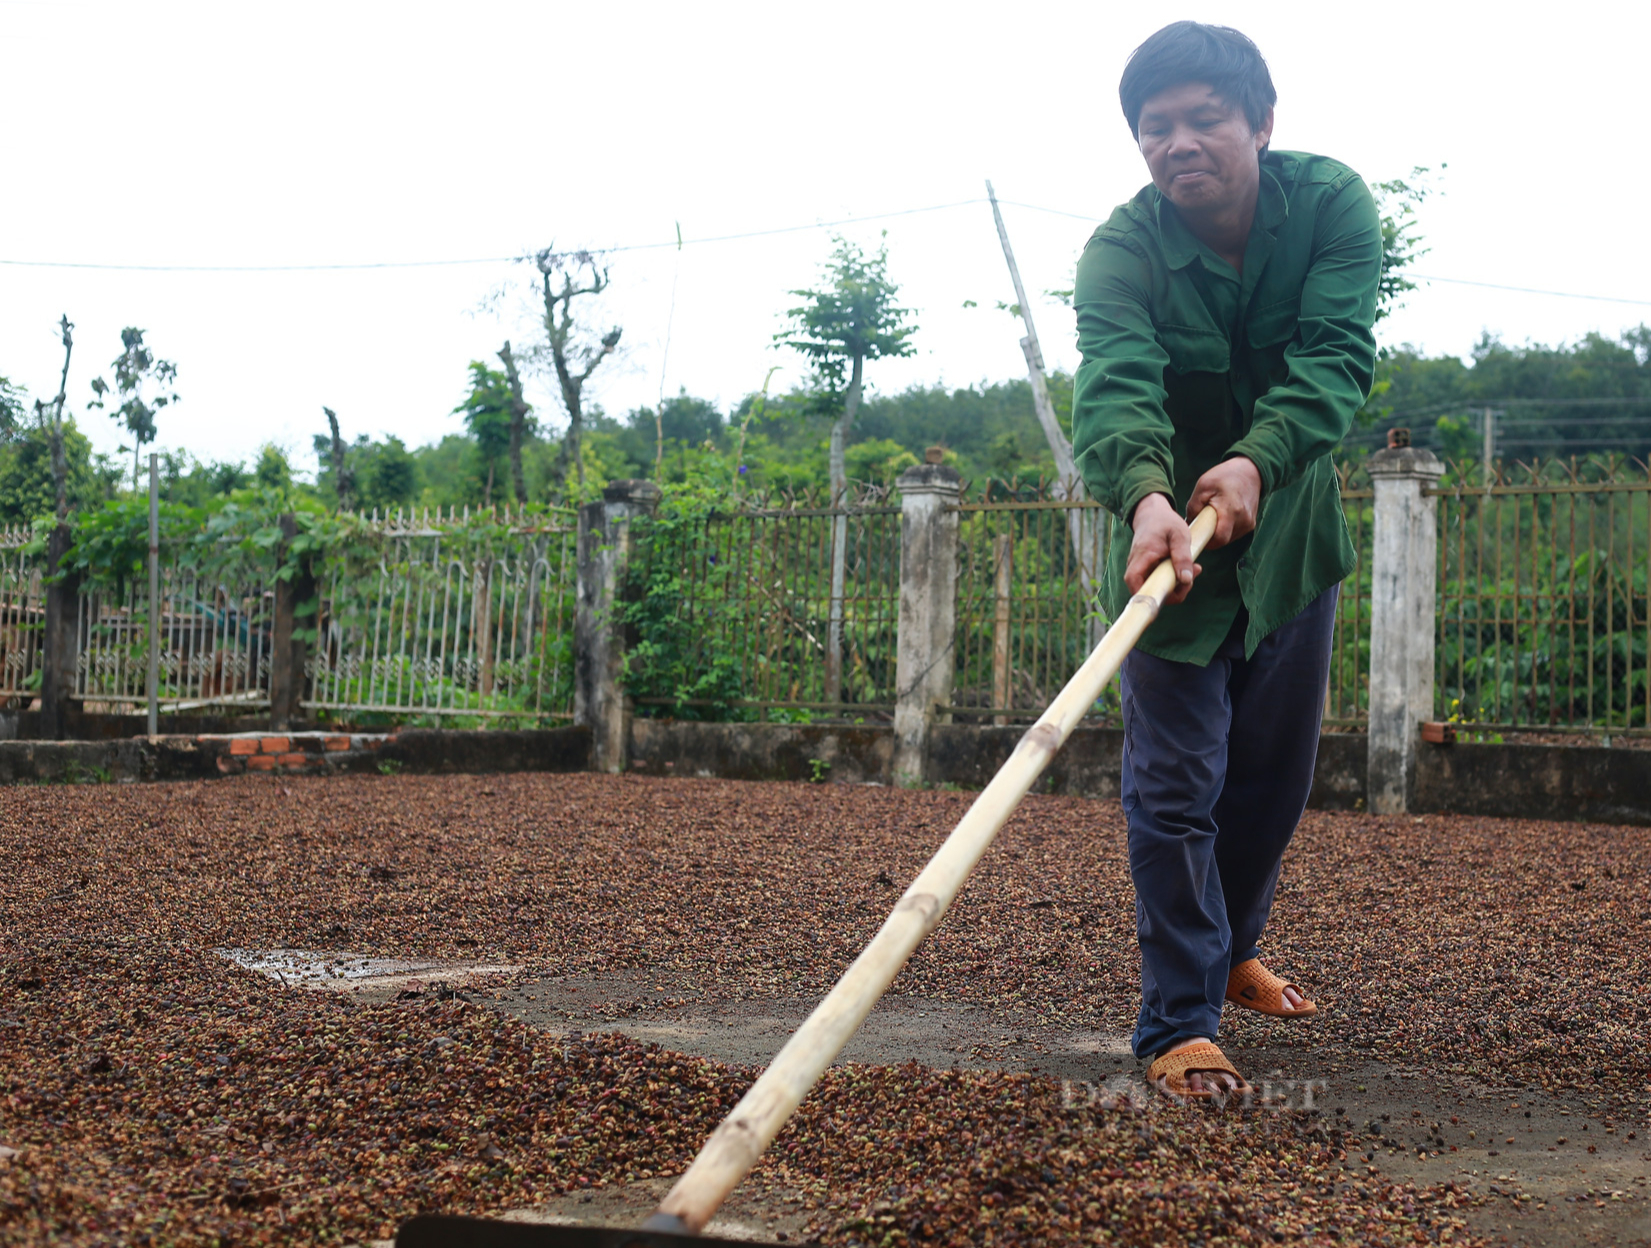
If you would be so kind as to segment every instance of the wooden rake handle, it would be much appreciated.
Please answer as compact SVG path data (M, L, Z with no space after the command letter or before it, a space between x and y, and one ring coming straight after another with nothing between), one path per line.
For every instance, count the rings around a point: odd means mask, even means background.
M1018 744L1013 753L897 903L881 929L716 1130L643 1228L696 1235L759 1159L764 1150L861 1024L920 943L953 902L963 883L1040 774L1108 684L1176 585L1173 565L1167 558L1153 571L1080 668ZM1208 506L1191 523L1191 552L1196 559L1216 529L1216 511Z

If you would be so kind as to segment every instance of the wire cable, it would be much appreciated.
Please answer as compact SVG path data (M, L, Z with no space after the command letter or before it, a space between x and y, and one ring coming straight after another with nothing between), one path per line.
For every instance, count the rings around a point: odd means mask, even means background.
M1417 280L1471 286L1504 291L1641 306L1651 307L1651 300L1557 291L1485 282L1473 280L1412 273L1400 275Z
M94 262L0 259L0 266L105 271L219 273L360 271L464 266L511 263L531 258L525 254L518 255L426 260L258 265L127 264ZM609 254L738 241L944 211L988 203L988 199L977 197L947 203L796 225L755 230L698 238L685 238L584 249L594 254ZM1651 300L1551 290L1416 273L1401 275L1419 281L1437 282L1511 292L1651 307ZM1000 198L1000 204L1075 220L1098 223L1096 216Z
M511 263L532 259L529 253L517 255L452 259L315 264L269 265L154 265L0 259L0 266L111 271L227 273L258 272L299 272L398 269ZM687 238L582 249L597 255L736 241L942 211L987 202L983 197L949 203L825 221L700 238Z

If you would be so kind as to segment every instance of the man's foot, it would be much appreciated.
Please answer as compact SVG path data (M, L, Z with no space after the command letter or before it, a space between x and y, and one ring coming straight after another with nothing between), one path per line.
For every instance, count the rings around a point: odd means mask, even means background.
M1242 1007L1275 1017L1292 1018L1307 1018L1317 1013L1317 1007L1305 998L1296 985L1286 982L1266 969L1258 958L1251 958L1232 967L1225 993L1226 1000Z
M1211 1039L1193 1038L1176 1044L1158 1055L1148 1068L1147 1078L1158 1090L1176 1099L1220 1100L1249 1095L1252 1090Z

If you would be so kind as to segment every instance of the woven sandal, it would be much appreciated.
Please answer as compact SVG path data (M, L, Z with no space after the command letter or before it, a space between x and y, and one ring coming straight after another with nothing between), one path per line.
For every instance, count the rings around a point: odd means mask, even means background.
M1284 980L1268 971L1257 958L1251 958L1231 968L1225 994L1225 999L1239 1006L1270 1016L1291 1019L1302 1019L1317 1014L1317 1006L1306 999L1299 986ZM1302 1004L1293 1010L1285 1007L1284 991L1287 987L1294 988L1303 996Z
M1148 1067L1147 1078L1157 1090L1178 1101L1193 1100L1203 1101L1245 1099L1252 1095L1253 1089L1225 1057L1214 1041L1203 1041L1172 1052L1159 1055ZM1187 1077L1194 1072L1202 1074L1227 1073L1236 1080L1236 1088L1227 1092L1220 1092L1208 1087L1196 1092L1190 1088Z

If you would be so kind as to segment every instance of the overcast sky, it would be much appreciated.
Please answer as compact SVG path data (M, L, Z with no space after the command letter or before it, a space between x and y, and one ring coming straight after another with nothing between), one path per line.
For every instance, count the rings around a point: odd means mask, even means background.
M1183 16L1239 26L1262 46L1280 92L1274 146L1333 154L1376 182L1447 164L1424 216L1430 276L1615 298L1606 302L1434 282L1385 324L1387 341L1465 355L1482 332L1547 343L1651 321L1651 250L1641 237L1651 181L1644 150L1644 54L1651 41L1651 4L1486 7L1451 3L1115 5L1103 2L754 4L247 2L0 0L0 114L6 118L0 261L163 266L287 266L503 258L537 249L672 243L679 223L688 245L614 251L601 324L623 326L623 356L597 373L588 396L616 415L680 388L731 405L778 363L777 388L802 379L797 358L770 345L791 289L811 282L830 246L825 228L721 242L691 241L978 200L989 177L1008 206L1007 223L1030 289L1064 286L1090 228L1147 180L1117 105L1116 82L1130 50L1160 25ZM100 449L114 450L123 431L85 405L130 324L178 366L179 405L161 413L159 444L207 459L243 458L273 439L310 467L323 404L337 409L347 436L396 434L414 445L456 430L468 361L535 336L523 266L497 262L446 266L248 273L0 266L0 374L49 398L62 360L54 323L65 311L77 327L69 406ZM868 246L886 228L893 275L918 318L917 357L872 368L877 390L1021 376L1017 326L994 304L1013 297L986 205L967 204L840 227ZM1071 313L1044 303L1035 312L1050 363L1075 366ZM546 384L532 379L530 397L553 424L563 419Z

